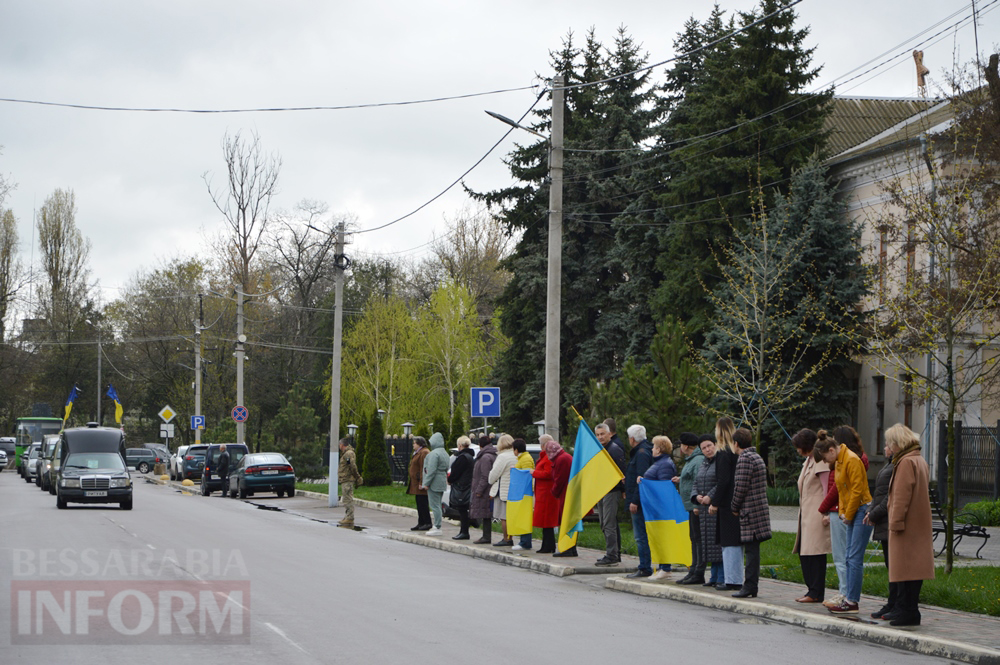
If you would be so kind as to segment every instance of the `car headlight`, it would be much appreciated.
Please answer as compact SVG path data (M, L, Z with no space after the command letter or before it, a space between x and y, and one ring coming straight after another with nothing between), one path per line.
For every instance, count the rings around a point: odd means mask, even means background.
M114 488L118 488L127 487L130 485L130 478L112 478L110 481L110 487Z
M62 486L68 488L80 488L80 480L77 478L64 478L61 482Z

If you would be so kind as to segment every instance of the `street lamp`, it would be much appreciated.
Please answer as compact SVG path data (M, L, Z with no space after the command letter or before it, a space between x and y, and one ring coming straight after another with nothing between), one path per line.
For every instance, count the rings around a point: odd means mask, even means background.
M561 303L562 221L563 180L564 88L564 77L560 73L551 80L552 99L549 170L550 189L549 194L549 216L546 315L544 406L544 428L554 439L559 440L560 390L560 337ZM487 111L489 115L515 127L540 135L536 132L498 114Z
M98 338L97 347L97 415L96 419L99 425L101 424L101 405L102 395L101 391L102 383L102 356L101 333L100 328L93 324L91 320L87 319L84 322L96 328Z
M348 424L347 427L349 435L353 441L356 432L359 426L355 424Z
M537 427L538 435L540 438L545 432L545 420L534 421L536 422L532 423Z
M386 411L383 409L378 409L377 412L379 419L382 420Z
M415 425L409 422L402 423L404 433L404 437L408 439L411 435L412 429Z

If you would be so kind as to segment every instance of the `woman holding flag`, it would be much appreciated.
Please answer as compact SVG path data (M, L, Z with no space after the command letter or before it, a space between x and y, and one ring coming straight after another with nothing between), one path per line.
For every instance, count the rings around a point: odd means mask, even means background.
M653 462L643 475L636 480L641 483L643 479L672 481L677 475L677 468L671 456L673 445L669 437L662 435L652 437L652 450ZM656 581L667 579L670 577L672 569L671 564L660 563L657 570L650 579Z
M533 471L535 500L533 515L533 526L542 529L542 547L536 552L544 554L551 554L555 552L555 528L559 526L561 507L558 500L553 494L554 478L551 458L547 455L548 443L554 440L549 434L542 434L538 440L542 450L537 465Z

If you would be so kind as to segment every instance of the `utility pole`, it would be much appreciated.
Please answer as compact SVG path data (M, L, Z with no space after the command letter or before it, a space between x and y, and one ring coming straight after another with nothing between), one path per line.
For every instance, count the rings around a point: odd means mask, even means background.
M244 344L246 340L244 333L244 323L243 310L245 294L236 289L237 299L237 341L235 354L237 363L237 405L245 407L244 400ZM245 422L237 422L236 426L237 428L236 443L245 443Z
M199 293L199 318L196 326L195 335L195 371L196 375L195 379L195 416L201 416L201 390L202 386L201 371L201 362L202 346L201 337L203 325L203 296ZM200 427L195 427L195 444L201 444L201 431Z
M339 422L341 375L341 360L344 274L348 264L344 255L345 233L345 222L341 221L339 225L334 257L335 267L335 304L331 375L330 440L328 500L328 507L337 507L338 501L339 435Z
M99 426L101 425L102 387L102 342L100 329L98 327L97 334L98 338L97 347L97 421Z
M562 249L563 151L564 115L564 76L560 74L552 78L552 101L549 174L550 174L548 247L544 400L544 416L546 433L559 441L560 390L561 279Z

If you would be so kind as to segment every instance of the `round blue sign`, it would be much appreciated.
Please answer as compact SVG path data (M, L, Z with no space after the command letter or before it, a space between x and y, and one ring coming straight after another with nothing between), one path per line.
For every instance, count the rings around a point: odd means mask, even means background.
M235 406L232 411L232 416L233 420L239 423L245 422L248 417L248 411L246 407L242 406Z

